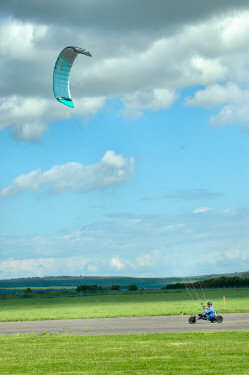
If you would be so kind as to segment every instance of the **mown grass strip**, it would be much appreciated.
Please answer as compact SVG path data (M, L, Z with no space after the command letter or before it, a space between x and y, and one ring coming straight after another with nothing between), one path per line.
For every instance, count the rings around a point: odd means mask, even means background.
M248 374L249 352L249 331L196 333L166 334L127 335L109 336L89 336L45 335L18 335L6 337L0 336L0 361L1 375L13 374L24 375L32 374L43 375L62 375L68 374L72 375L87 374L96 375L117 374L128 375L135 374L154 375L161 374L222 375L231 375Z

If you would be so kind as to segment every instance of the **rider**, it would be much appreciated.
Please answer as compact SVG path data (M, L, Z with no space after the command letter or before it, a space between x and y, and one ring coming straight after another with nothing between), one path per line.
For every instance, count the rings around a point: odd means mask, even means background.
M216 313L214 308L212 304L212 302L207 302L207 305L205 306L203 306L205 315L205 319L212 321L214 321L214 318Z

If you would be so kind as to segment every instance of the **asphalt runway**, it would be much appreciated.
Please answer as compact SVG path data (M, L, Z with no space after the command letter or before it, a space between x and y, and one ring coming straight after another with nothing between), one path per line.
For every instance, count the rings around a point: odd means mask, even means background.
M169 333L184 332L216 331L223 330L249 330L249 313L239 313L235 314L223 314L224 320L221 324L199 320L196 324L189 324L188 321L189 316L165 316L143 317L100 318L96 319L83 319L61 320L56 320L13 322L0 322L0 334L5 335L34 333L38 334L45 333L56 333L76 335L100 335L105 334L109 335L122 334Z

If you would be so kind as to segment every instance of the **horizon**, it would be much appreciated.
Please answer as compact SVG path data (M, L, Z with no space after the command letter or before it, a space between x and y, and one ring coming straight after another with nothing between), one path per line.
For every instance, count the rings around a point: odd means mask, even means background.
M126 276L122 276L118 275L110 276L106 275L98 276L89 275L91 276L72 276L68 275L54 276L46 276L40 277L36 276L28 277L22 277L7 279L0 279L0 283L1 281L16 280L37 279L61 279L65 278L76 279L108 279L108 278L112 279L116 279L120 278L129 279L129 278L134 279L175 279L173 278L180 279L187 279L204 277L215 276L235 275L240 274L245 274L249 273L249 271L244 271L238 272L234 271L236 272L231 272L223 274L207 274L191 276L189 275L178 277L180 276L165 276L161 277L155 276L156 277L150 276L152 277Z

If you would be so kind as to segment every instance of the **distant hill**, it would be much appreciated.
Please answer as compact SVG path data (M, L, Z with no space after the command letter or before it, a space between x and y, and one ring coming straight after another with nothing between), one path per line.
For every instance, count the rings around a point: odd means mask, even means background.
M63 288L68 287L76 288L79 285L98 285L107 288L111 288L112 285L116 284L120 285L121 289L125 289L132 284L136 284L140 290L141 288L148 289L160 289L166 285L179 282L207 280L214 278L225 276L230 277L238 276L244 278L249 278L249 270L248 272L244 272L224 274L218 274L194 276L180 277L150 278L143 278L119 276L59 276L55 277L53 276L40 278L38 277L0 280L0 289L9 288L21 288L34 287L38 288L59 287Z

